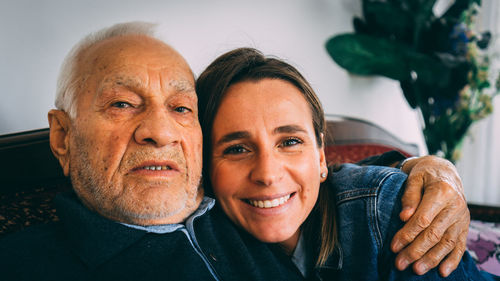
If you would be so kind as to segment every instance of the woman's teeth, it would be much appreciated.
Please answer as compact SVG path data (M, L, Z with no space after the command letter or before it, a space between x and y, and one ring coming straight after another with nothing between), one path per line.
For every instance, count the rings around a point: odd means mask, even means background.
M279 206L287 202L290 197L290 194L287 195L280 198L278 198L271 200L262 200L264 201L258 200L248 200L248 201L252 206L260 208L271 208Z

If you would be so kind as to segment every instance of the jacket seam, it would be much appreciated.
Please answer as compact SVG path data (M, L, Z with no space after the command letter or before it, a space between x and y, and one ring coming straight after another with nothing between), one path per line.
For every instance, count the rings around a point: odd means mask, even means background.
M337 204L338 205L339 205L344 202L361 198L368 197L372 197L377 195L377 188L366 188L368 189L353 191L347 191L340 193L335 197L339 198L343 198L342 199L338 199ZM351 194L358 194L356 195L349 195Z
M398 173L394 172L390 172L382 178L379 182L377 188L377 194L378 195L373 198L373 203L374 207L373 209L375 217L374 222L374 226L376 233L376 240L379 252L382 248L384 243L381 231L380 230L380 220L378 214L378 207L377 202L379 198L379 192L381 189L383 185L392 175L396 175Z

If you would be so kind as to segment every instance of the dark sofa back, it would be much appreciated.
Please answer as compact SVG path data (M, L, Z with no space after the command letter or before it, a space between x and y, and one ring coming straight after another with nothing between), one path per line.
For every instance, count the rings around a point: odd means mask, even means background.
M48 183L59 180L64 180L64 176L57 160L52 153L49 144L49 129L36 130L6 135L0 136L0 167L2 178L2 187L0 190L0 194L7 194L27 190L31 188L35 188L41 184Z

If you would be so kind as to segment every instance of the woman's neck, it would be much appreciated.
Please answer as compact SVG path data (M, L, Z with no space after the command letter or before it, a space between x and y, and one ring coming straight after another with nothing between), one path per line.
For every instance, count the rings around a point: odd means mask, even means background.
M291 237L279 243L279 244L284 251L285 251L287 255L291 256L293 253L297 245L300 235L300 229L298 229Z

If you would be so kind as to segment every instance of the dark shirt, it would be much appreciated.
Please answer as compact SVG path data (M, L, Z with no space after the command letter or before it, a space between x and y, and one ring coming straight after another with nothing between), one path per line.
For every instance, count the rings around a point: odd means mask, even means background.
M131 228L107 219L91 211L82 205L74 194L65 194L55 199L60 222L32 227L20 232L7 236L0 241L0 280L194 280L302 280L301 275L284 253L269 245L264 244L236 228L217 207L194 219L192 226L194 237L190 237L184 227L170 233L158 234ZM215 279L210 270L216 273Z

